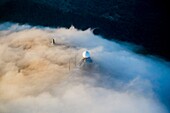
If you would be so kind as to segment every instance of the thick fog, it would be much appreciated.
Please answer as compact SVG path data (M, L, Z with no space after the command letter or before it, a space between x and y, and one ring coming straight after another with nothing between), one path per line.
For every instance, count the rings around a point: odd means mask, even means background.
M10 23L4 23L0 25L0 113L168 113L168 108L170 100L169 94L170 88L169 84L170 76L170 64L159 58L147 55L148 56L135 53L138 47L131 44L112 41L108 41L100 36L93 35L93 30L89 29L82 31L72 27L68 29L66 28L57 28L57 29L38 26L36 27L32 27L28 25L22 25ZM82 58L82 52L87 49L90 52L93 63L90 68L85 69L79 66L79 63ZM55 44L51 43L54 38Z

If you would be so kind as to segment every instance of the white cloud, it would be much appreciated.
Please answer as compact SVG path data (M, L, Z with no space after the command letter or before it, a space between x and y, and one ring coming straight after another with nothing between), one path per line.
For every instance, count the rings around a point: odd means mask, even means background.
M99 36L95 36L90 29L84 31L78 30L73 27L69 29L63 28L53 29L51 28L35 27L6 23L0 25L1 29L0 34L0 106L0 112L5 113L82 113L160 113L167 113L166 109L158 97L159 95L154 90L158 87L156 83L159 82L160 78L166 78L170 74L169 63L155 59L146 56L138 55L133 52L133 46L120 44L113 41L109 41ZM92 58L94 62L93 67L89 70L85 70L75 67L75 55L77 63L80 60L82 51L88 49L91 53ZM52 47L51 42L52 38L56 40L56 45ZM69 61L71 61L70 67L71 68L69 72Z

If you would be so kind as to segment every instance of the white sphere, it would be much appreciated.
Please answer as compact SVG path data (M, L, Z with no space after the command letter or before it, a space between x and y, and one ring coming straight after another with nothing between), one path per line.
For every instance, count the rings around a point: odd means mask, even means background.
M82 54L83 58L89 58L90 57L90 53L88 51L84 51Z

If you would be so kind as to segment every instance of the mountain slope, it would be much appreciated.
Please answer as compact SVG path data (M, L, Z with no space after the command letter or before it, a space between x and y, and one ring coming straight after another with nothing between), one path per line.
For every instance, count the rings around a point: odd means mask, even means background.
M164 57L170 59L168 48L170 47L168 41L167 41L169 34L167 29L169 24L168 19L168 15L167 6L165 1L143 0L109 0L107 1L103 0L97 1L99 0L2 0L0 3L0 21L2 22L6 21L10 21L22 23L28 23L32 25L39 25L55 27L61 26L68 27L72 25L80 29L95 28L94 33L102 35L109 39L115 39L119 40L128 41L144 46L148 51L153 53Z

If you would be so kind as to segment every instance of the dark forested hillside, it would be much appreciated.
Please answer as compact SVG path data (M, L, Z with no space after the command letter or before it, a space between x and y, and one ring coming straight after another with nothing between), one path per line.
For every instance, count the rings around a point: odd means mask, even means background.
M7 21L20 23L22 24L27 23L33 25L39 25L55 27L61 26L65 27L69 27L72 25L80 29L95 28L94 33L102 35L109 39L114 39L132 42L145 47L147 51L153 54L156 54L165 58L170 59L170 56L168 48L170 47L168 40L169 36L168 29L169 24L168 19L168 11L167 7L168 5L166 1L144 0L0 0L0 22L5 22Z

